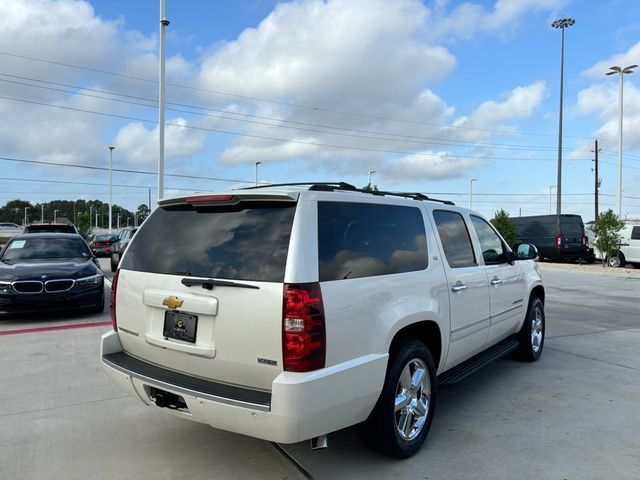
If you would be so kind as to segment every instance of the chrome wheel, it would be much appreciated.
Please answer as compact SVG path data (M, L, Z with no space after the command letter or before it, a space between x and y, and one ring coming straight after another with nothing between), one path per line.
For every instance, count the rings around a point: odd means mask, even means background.
M406 364L400 376L396 389L394 413L396 429L401 438L406 441L411 441L419 435L425 425L430 408L431 388L429 373L423 360L416 357Z
M531 323L531 344L533 352L536 353L540 350L543 338L543 314L542 309L538 306L536 306L533 317Z

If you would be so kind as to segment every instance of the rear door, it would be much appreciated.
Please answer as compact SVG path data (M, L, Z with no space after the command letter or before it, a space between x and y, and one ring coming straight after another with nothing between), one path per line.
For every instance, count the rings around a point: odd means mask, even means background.
M217 200L207 197L161 205L142 225L130 243L122 259L118 281L116 309L119 334L124 350L134 356L166 368L203 378L260 389L270 389L272 380L282 371L282 322L283 284L289 243L296 207L295 199L285 196L277 200L233 195Z
M433 215L445 260L444 265L449 290L451 326L449 351L446 362L445 369L449 368L479 352L485 344L490 324L489 284L484 267L480 265L475 255L467 225L461 213L447 210L434 210Z

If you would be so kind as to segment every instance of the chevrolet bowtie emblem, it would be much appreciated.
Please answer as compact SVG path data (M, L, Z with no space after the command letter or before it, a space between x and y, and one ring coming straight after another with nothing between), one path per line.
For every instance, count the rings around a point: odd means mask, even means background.
M175 296L169 296L164 298L162 305L169 307L171 309L175 309L181 307L184 301Z

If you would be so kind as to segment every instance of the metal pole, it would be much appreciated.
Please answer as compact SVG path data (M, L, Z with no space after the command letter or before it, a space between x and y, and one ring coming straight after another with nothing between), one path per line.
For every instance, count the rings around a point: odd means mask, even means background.
M149 213L151 210L151 188L148 188L148 203Z
M598 156L599 152L598 145L598 141L596 138L595 143L595 171L594 194L594 211L595 215L594 220L597 221L599 213L598 197L599 185L598 161Z
M114 146L109 146L109 203L109 218L108 233L111 234L112 232L112 153L115 148Z
M623 89L624 69L619 74L620 78L619 87L619 121L618 144L618 175L617 198L617 212L619 217L621 218L622 202L621 204L622 192L622 159L623 137Z
M44 223L44 204L42 204L41 207L41 223Z
M27 211L31 208L29 207L25 207L24 210L24 224L26 228L27 222Z
M559 234L560 232L561 198L562 188L562 139L563 117L563 87L564 65L564 30L575 23L575 20L570 18L566 18L557 20L552 23L552 27L561 29L561 64L560 87L559 129L558 144L557 186L557 204L556 208L557 220L557 229Z
M558 232L560 231L561 198L562 182L562 139L563 117L563 75L564 53L564 28L562 28L561 64L560 95L559 124L558 152L557 175L557 187L556 191L557 195L556 208Z
M469 184L469 209L473 208L472 207L472 185L474 181L477 181L477 179L473 178L475 179L470 179Z
M258 165L259 165L262 163L258 161L259 162L255 162L255 186L258 186Z
M165 44L166 28L170 22L166 18L165 0L160 0L160 40L159 45L160 49L159 60L159 118L158 122L159 136L158 174L158 200L162 200L164 193L164 147L165 125Z
M371 189L372 187L372 175L376 173L377 172L373 170L368 172L368 185Z
M58 210L54 210L54 223L58 222L57 221L57 214Z

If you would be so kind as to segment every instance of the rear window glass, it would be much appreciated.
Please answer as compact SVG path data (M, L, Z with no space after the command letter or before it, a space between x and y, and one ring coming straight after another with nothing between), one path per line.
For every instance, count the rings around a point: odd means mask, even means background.
M445 254L447 260L451 268L456 268L473 266L477 264L469 234L463 218L459 213L451 211L435 210L433 214Z
M289 242L295 209L295 203L243 202L236 206L212 207L200 207L184 206L157 208L138 231L127 249L121 268L130 270L175 275L275 282L283 282Z
M397 206L338 202L318 202L319 281L325 281L366 277L421 270L425 269L428 263L425 228L422 213L418 208Z

